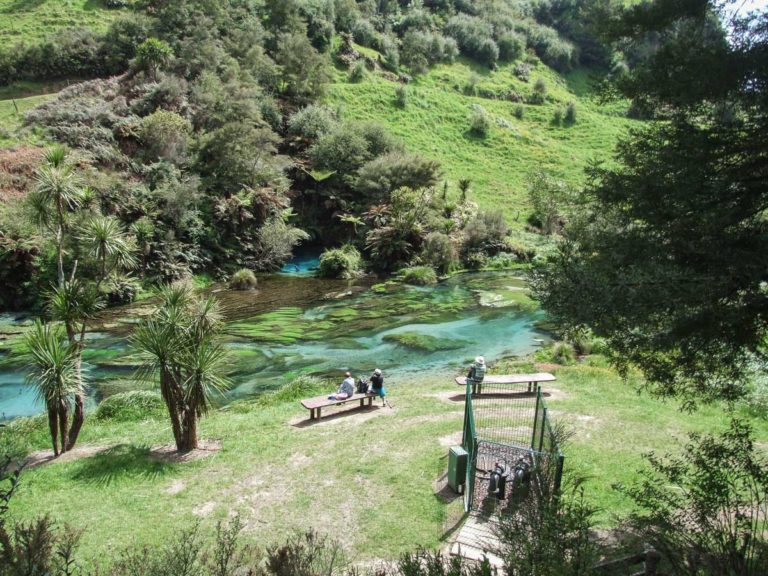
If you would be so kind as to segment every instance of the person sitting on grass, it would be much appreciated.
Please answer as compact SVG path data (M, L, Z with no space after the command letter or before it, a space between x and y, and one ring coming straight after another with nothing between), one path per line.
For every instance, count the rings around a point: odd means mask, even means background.
M382 407L387 405L391 406L386 399L386 391L384 387L384 378L382 372L379 368L376 368L370 378L370 385L371 383L370 393L374 394L382 399Z
M345 378L336 393L329 396L328 399L335 400L342 400L347 399L354 395L354 387L355 381L350 372L345 372Z
M484 358L485 357L479 356L475 358L475 362L470 366L467 376L468 383L479 383L483 381L486 371L486 366Z

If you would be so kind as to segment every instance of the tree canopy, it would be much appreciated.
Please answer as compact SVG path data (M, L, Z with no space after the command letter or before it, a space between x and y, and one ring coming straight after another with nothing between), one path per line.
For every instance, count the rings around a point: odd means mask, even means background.
M569 330L585 326L609 340L617 366L637 365L644 373L652 390L662 395L683 397L687 401L738 397L753 370L764 368L768 322L768 116L768 13L728 16L723 7L702 1L663 0L630 8L608 30L613 37L637 43L656 37L655 48L616 84L620 92L656 115L657 120L631 133L617 148L616 164L591 167L589 182L557 255L536 277L535 289L551 316Z

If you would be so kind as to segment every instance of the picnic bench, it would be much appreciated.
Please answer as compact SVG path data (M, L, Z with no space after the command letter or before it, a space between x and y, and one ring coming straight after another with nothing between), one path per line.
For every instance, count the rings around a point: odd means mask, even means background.
M359 401L360 407L364 407L367 399L368 406L372 406L372 400L378 396L372 393L360 394L362 393L356 393L348 398L340 400L329 399L327 395L310 398L301 401L301 405L310 411L310 420L321 419L321 410L325 407L344 404L348 402Z
M555 381L556 377L550 373L533 373L531 374L501 375L486 375L482 381L478 382L470 381L472 386L472 395L477 395L482 394L482 390L483 384L528 384L528 392L533 392L533 385L543 382L548 382ZM466 386L466 377L458 375L455 379L456 383L461 386Z

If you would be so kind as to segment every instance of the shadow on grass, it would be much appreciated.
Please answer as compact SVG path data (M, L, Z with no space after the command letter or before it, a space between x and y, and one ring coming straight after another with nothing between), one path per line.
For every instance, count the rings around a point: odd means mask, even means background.
M347 417L353 418L355 414L377 412L381 410L388 410L392 409L383 406L375 404L371 406L357 406L350 408L342 409L336 412L326 415L321 412L322 417L319 419L311 420L308 414L306 419L291 425L297 428L305 428L320 424L325 423L342 418Z
M126 444L120 444L79 461L76 469L73 474L73 479L101 486L107 486L128 478L140 478L151 480L167 475L175 469L175 465L152 458L150 454L151 448L147 446L138 446Z
M521 392L488 392L480 394L474 394L472 398L474 402L480 400L515 399L518 398L536 398L536 391L523 391ZM461 392L453 395L447 398L450 401L463 403L466 397L465 393ZM542 391L542 397L551 397L552 393Z

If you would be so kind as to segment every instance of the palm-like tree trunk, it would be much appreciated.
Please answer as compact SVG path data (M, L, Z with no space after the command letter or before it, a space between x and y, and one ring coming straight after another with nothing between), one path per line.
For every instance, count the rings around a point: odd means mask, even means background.
M190 451L198 448L197 425L197 416L194 409L190 406L186 406L183 416L184 416L184 431L183 446L178 446L179 451Z
M49 406L47 411L48 413L48 419L49 427L54 455L55 458L59 455L58 440L58 416L56 408L52 406Z
M70 449L67 435L68 419L68 407L64 399L59 401L58 413L60 432L60 438L61 448L60 453L62 454Z
M160 380L161 395L166 405L171 420L172 430L177 449L181 450L183 442L182 426L176 398L174 381L172 373L166 366L161 369Z

